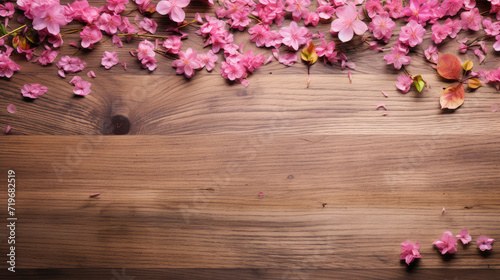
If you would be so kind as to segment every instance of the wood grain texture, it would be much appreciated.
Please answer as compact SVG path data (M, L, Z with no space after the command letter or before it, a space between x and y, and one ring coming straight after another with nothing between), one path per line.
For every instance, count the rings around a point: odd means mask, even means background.
M159 66L154 72L147 72L128 52L135 49L140 40L135 39L121 49L111 46L110 40L97 44L95 50L76 53L89 65L80 76L91 70L96 72L91 94L83 98L74 97L69 79L58 78L56 65L45 67L20 61L22 69L11 78L0 81L0 109L12 102L19 109L14 115L0 110L0 130L11 124L13 135L0 135L0 176L6 176L8 169L16 171L18 229L17 234L17 271L15 278L1 266L0 279L401 279L497 279L500 274L498 243L490 253L481 253L474 242L479 235L487 235L500 241L500 112L491 113L491 106L500 102L500 94L488 85L467 94L465 104L454 112L441 112L439 105L440 91L451 83L440 79L423 57L423 50L431 43L429 26L424 43L415 49L408 70L413 74L421 74L431 87L421 92L401 93L393 86L401 72L385 64L383 57L387 52L374 52L358 39L337 46L358 66L353 72L353 83L349 84L346 71L341 71L338 66L316 64L311 67L312 85L306 90L307 66L301 63L286 67L274 61L251 74L249 88L227 82L220 75L220 58L212 72L198 71L192 79L176 75L170 58L157 55ZM456 234L465 227L473 236L473 245L460 246L452 257L444 257L431 245L446 229ZM400 243L406 240L420 243L422 259L409 268L399 261ZM20 87L31 82L42 82L50 91L30 103L21 97ZM102 51L116 50L121 61L127 61L128 71L118 65L107 71L100 64ZM184 27L189 36L182 46L206 53L196 25ZM235 42L254 52L270 55L271 49L256 48L246 32L235 32ZM495 69L500 66L497 53L490 52L481 67L473 53L459 56L473 60L476 68ZM192 20L196 12L214 13L205 4L195 1L187 10L187 20ZM440 51L457 54L457 42L448 38L440 47ZM169 35L164 30L172 24L156 14L152 17L159 22L158 34ZM0 225L1 250L5 251L7 230ZM388 107L387 116L374 109L382 101ZM0 186L1 205L6 205L7 189ZM76 49L64 46L60 55L73 55ZM65 36L65 43L77 42L78 34ZM329 23L311 29L329 33ZM397 36L403 22L399 21L392 35ZM479 3L482 11L488 10L489 3ZM0 219L5 221L7 212L0 210ZM97 192L102 194L94 199L88 196ZM6 254L1 254L0 261L5 264Z

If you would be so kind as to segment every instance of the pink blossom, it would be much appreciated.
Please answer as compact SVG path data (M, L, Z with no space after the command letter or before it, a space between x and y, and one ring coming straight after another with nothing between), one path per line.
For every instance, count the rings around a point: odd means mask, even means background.
M49 43L55 48L57 48L63 45L63 41L61 35L59 34L55 36L50 36L48 40ZM39 33L40 35L40 32Z
M500 34L500 22L498 22L492 23L492 22L491 18L485 18L482 23L484 27L484 32L485 30L486 35L495 36Z
M453 237L452 233L448 231L444 232L440 239L432 243L439 249L442 255L443 255L447 253L453 253L456 251L457 239Z
M492 246L492 244L495 240L486 236L482 235L484 236L480 236L477 240L477 244L479 245L479 249L482 251L489 250L491 250Z
M444 0L442 3L440 8L443 10L445 16L446 15L453 16L457 14L459 10L463 7L463 0Z
M238 63L234 63L222 62L221 67L221 73L224 78L227 79L234 81L240 80L245 78L249 75L248 74L245 67L241 64Z
M403 6L402 1L398 0L388 0L385 6L384 7L389 13L391 18L397 19L405 16L405 14L403 10Z
M400 75L402 76L398 76L398 82L396 83L396 87L404 93L408 92L410 88L413 81L410 76L404 75Z
M178 54L182 46L182 42L180 37L174 35L169 37L164 41L163 46L164 47L165 47L167 52L169 53Z
M449 34L448 34L450 38L455 38L460 30L462 29L461 25L460 20L453 20L449 18L448 18L443 25L443 27L446 26L451 30Z
M402 27L399 36L399 40L404 43L412 47L413 47L421 43L426 32L424 28L414 20L410 20L410 21L406 26Z
M438 44L442 42L451 32L452 31L450 26L445 24L441 26L439 23L435 23L432 27L432 32L431 39L435 42L433 43Z
M33 83L35 84L25 84L21 90L22 95L25 97L35 99L44 94L48 89L48 88L37 83Z
M82 39L81 46L84 48L92 48L94 44L98 42L102 39L102 35L101 30L95 25L91 25L93 26L85 26L80 34L80 38Z
M7 111L12 114L16 112L17 109L15 105L13 104L9 104L7 107Z
M317 26L319 22L319 18L320 19L318 14L314 12L310 12L306 17L304 20L304 23L307 25Z
M282 38L281 34L277 31L271 30L273 31L269 31L267 35L268 37L268 38L265 43L266 47L271 47L278 48L281 46L283 37Z
M284 45L288 46L297 51L301 45L305 44L311 40L312 36L311 32L307 28L303 27L299 28L296 22L292 21L288 27L282 27L279 33L283 37L282 42Z
M90 78L96 78L96 75L94 71L90 70L91 71L87 72L87 76Z
M357 15L356 8L353 2L348 2L350 3L346 6L341 7L336 10L336 14L338 18L331 23L331 27L330 31L333 33L338 32L338 37L342 42L346 42L352 39L354 33L358 35L362 35L367 29L366 24L361 21L356 19Z
M438 48L434 45L431 44L424 52L426 59L433 63L437 63L438 57Z
M151 71L155 70L157 67L157 62L155 58L153 57L147 57L143 59L142 58L141 63L143 68L146 68Z
M135 27L132 25L127 17L122 17L122 22L120 26L118 27L121 32L126 33L135 33L136 31ZM127 42L131 42L129 41L133 38L130 36L126 36Z
M420 24L425 25L425 24L432 16L432 11L430 5L426 2L428 1L415 0L411 0L410 3L409 7L405 7L403 10L404 14L410 18L406 19L409 21L413 20Z
M396 24L392 20L387 13L383 13L378 15L378 14L373 17L368 27L370 31L374 34L375 38L382 40L387 43L392 34L392 30L396 27Z
M317 12L319 16L319 18L324 19L330 19L333 15L335 13L335 9L333 6L327 5L320 5L317 10Z
M404 65L409 65L411 60L410 56L406 56L406 55L408 51L405 47L400 44L397 44L393 47L391 47L391 54L388 54L384 56L384 58L387 62L387 64L394 64L395 69L400 69Z
M107 0L108 4L105 6L109 9L108 10L112 11L116 14L118 14L124 11L125 9L125 4L126 4L130 1L126 0Z
M421 256L418 251L419 249L419 243L413 243L409 241L406 241L401 243L402 253L400 259L405 261L407 265L414 261L415 258L421 258Z
M70 21L65 15L64 10L58 1L51 1L46 4L39 4L36 2L32 4L31 9L31 13L33 16L33 28L37 30L41 30L46 28L49 33L53 35L58 35L60 31L60 26L64 26Z
M475 53L477 57L478 55L479 60L479 64L480 64L484 61L485 57L485 54L479 49L475 49L474 51L474 55Z
M146 17L144 17L144 19L139 23L139 27L140 27L145 30L152 34L154 34L156 31L158 25L157 24L155 21Z
M185 13L182 8L183 8L189 5L190 1L191 0L163 0L158 3L158 4L156 8L157 12L162 15L166 15L168 14L171 20L178 23L184 22L183 21L185 17Z
M14 5L12 3L8 2L4 5L1 5L0 3L0 15L1 17L5 17L12 18L15 11Z
M100 29L111 35L115 34L117 31L119 26L122 24L120 15L111 15L107 13L102 13L100 17L99 18L98 24Z
M269 39L270 38L270 34L269 33L270 29L268 25L261 24L257 24L252 27L248 29L248 32L251 36L250 40L255 43L257 47L263 47Z
M148 57L154 57L155 55L154 48L154 44L147 40L144 40L139 43L137 51L137 56L139 60L142 60Z
M463 244L468 244L472 239L467 229L462 229L464 230L461 230L460 234L456 235L456 238L460 239Z
M195 52L192 48L188 48L185 52L180 51L178 55L180 59L173 61L172 65L176 68L176 73L179 74L184 74L187 78L191 78L194 74L194 70L202 68L202 63L198 60L196 50Z
M118 47L118 48L122 48L123 46L123 44L119 36L115 35L113 35L112 38L112 44Z
M91 84L90 82L79 79L79 80L74 81L74 87L73 91L76 95L85 96L89 94L90 94L91 90L90 91Z
M372 42L368 42L369 46L369 49L374 50L382 51L382 48L378 47L378 45L376 41L370 41Z
M118 64L119 60L115 51L111 52L107 51L104 51L103 56L103 57L101 60L101 65L105 67L106 69L110 69L113 66L117 64Z
M469 11L463 12L460 14L462 29L467 30L471 29L469 30L478 31L481 27L481 23L483 18L480 14L479 9L475 8Z
M200 62L202 66L200 67L205 67L207 71L211 71L215 66L215 62L218 60L218 56L214 54L210 49L206 54L198 54L197 58Z
M64 70L66 72L74 73L82 70L86 67L86 63L76 57L63 56L56 65L60 69Z
M495 38L496 42L493 45L493 49L496 51L500 51L500 35L499 35L495 36Z
M297 60L297 54L292 52L290 52L284 55L279 57L279 63L281 63L287 66L292 66Z
M459 46L459 52L462 53L466 53L466 52L468 48L469 47L465 44L461 43Z
M287 4L286 11L292 12L292 16L294 20L294 21L298 21L303 18L307 18L306 17L309 12L310 11L306 8L311 4L310 0L287 0L286 3Z
M366 1L365 6L365 8L367 12L369 17L372 18L379 14L380 14L384 13L384 9L380 0L369 0L371 1Z
M54 63L53 62L59 53L59 51L49 49L51 48L47 46L45 46L45 48L46 50L41 53L41 55L33 62L37 62L38 61L41 65L45 66L50 63Z
M256 69L260 69L265 59L264 55L260 54L254 55L252 50L251 50L241 57L241 59L240 63L245 67L247 71L251 73Z
M13 61L9 58L10 52L6 53L4 53L0 51L0 77L4 77L11 78L14 73L14 71L16 71L20 70L20 66Z
M254 10L252 14L260 18L263 24L270 25L274 22L279 26L280 26L283 19L286 13L284 9L285 7L285 1L281 0L259 0L259 4L256 5Z
M321 38L322 43L317 47L316 46L316 50L318 57L325 57L324 60L325 65L326 64L328 60L330 63L336 62L338 61L337 57L337 53L335 50L336 45L334 41L328 43L327 44L325 39Z

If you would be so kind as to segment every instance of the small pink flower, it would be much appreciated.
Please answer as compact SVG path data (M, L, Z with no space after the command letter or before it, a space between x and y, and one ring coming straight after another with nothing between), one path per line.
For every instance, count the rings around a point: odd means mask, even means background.
M304 23L307 25L317 26L319 22L320 19L318 14L314 12L310 12L304 20Z
M63 56L56 65L60 69L64 70L65 72L74 73L78 72L82 70L86 67L86 63L76 57Z
M432 243L439 249L442 255L443 255L447 253L453 253L456 251L457 239L453 237L452 233L448 231L444 232L440 239Z
M25 84L21 90L22 95L25 97L35 99L44 94L48 89L48 88L37 83L33 83L35 84Z
M121 20L121 16L119 15L111 15L107 13L102 13L99 18L98 24L100 29L106 32L110 35L111 35L115 34L122 23Z
M366 1L365 6L367 12L369 17L372 18L379 14L380 14L384 13L384 9L381 2L378 0L373 0L369 1Z
M266 45L266 40L267 42L270 38L270 34L269 33L270 29L268 25L261 24L257 24L252 27L248 29L248 32L251 36L250 40L255 43L257 47L262 47Z
M404 93L408 92L410 88L413 81L410 76L404 75L400 75L402 76L398 76L398 82L396 83L396 87Z
M206 54L198 54L198 60L201 62L202 66L200 67L205 67L207 71L211 71L215 66L215 62L218 60L218 56L214 54L210 49Z
M481 236L477 239L477 243L479 246L480 251L491 250L492 246L492 244L495 240L490 238L486 236Z
M288 27L282 27L279 33L283 37L282 42L284 45L288 46L297 51L301 45L305 44L311 40L312 36L311 32L305 27L298 28L297 22L292 21Z
M33 16L33 28L37 30L47 29L47 32L55 36L59 34L60 30L60 26L66 25L69 21L64 12L63 7L59 3L59 1L47 1L46 0L47 4L32 4L31 9L31 13Z
M437 63L438 57L438 48L434 45L431 44L424 52L426 59L433 63Z
M309 12L310 11L306 8L311 4L310 0L287 0L286 3L287 4L286 11L291 12L292 12L292 16L294 21L298 21L303 18L306 18Z
M13 104L9 104L7 107L7 111L12 114L16 112L16 106Z
M478 31L481 27L481 23L483 18L480 14L478 8L475 8L469 11L463 12L460 14L462 29L467 30L471 29L469 30Z
M156 10L159 14L164 15L169 15L171 20L178 23L184 22L183 21L185 17L185 13L182 9L190 4L190 0L163 0L158 3Z
M391 54L385 55L384 58L387 62L387 64L394 64L395 69L400 69L404 65L409 65L411 60L410 56L406 56L406 55L408 51L405 47L400 44L396 44L394 47L391 47Z
M137 56L139 60L142 60L148 57L154 57L155 55L154 48L154 44L147 40L146 40L139 42L138 49L135 51L137 52Z
M392 30L396 27L396 24L392 20L387 13L382 13L384 14L376 15L374 16L368 27L370 31L374 34L375 38L382 40L387 43L392 34Z
M482 23L484 27L484 32L485 30L486 35L495 36L499 34L500 34L500 22L498 22L492 23L492 22L491 18L487 17L489 18L484 19Z
M0 16L3 17L7 17L12 18L15 11L14 5L12 3L8 2L4 5L1 5L0 3Z
M90 70L91 71L87 72L87 76L90 78L96 78L96 75L94 71Z
M14 73L14 71L16 71L20 70L20 66L13 61L9 58L10 52L6 53L4 53L0 51L0 77L4 77L11 78Z
M80 34L80 38L82 39L81 44L82 48L92 48L94 44L98 42L102 39L102 35L101 30L95 25L91 25L93 26L85 26Z
M419 252L418 253L419 247L419 243L413 243L409 241L406 241L401 243L402 253L400 258L401 260L405 260L406 264L408 265L412 262L417 258L421 258L421 256Z
M410 22L405 26L401 28L401 31L399 35L399 40L404 43L412 47L413 47L421 43L426 32L424 28L414 20L410 20Z
M59 51L53 50L51 50L49 46L45 46L46 50L41 53L40 57L39 57L33 62L37 62L37 61L42 65L44 66L50 63L53 63L59 53Z
M431 39L437 44L441 43L452 31L452 28L448 25L445 24L441 26L439 23L435 23L432 27L432 32Z
M221 75L226 79L228 79L232 81L238 81L243 79L247 77L248 75L246 69L242 64L238 63L234 63L222 62L221 65Z
M175 54L179 53L180 50L182 46L182 42L180 37L174 35L169 37L164 41L163 46L164 47L165 47L167 52L170 53Z
M461 234L456 235L456 238L460 239L463 244L468 244L472 239L467 229L462 229L460 233Z
M407 17L408 15L408 21L415 20L418 24L423 24L432 17L432 10L430 4L425 1L426 2L419 0L410 0L410 4L409 7L404 7L403 11Z
M118 64L119 60L115 51L111 52L107 51L104 51L102 60L101 61L101 65L105 67L106 69L110 69L113 66L117 64Z
M76 95L85 96L87 95L92 91L90 90L91 84L90 82L79 79L80 80L74 81L74 87L73 91Z
M317 12L319 16L319 18L324 19L330 19L333 15L335 12L335 8L333 7L328 4L326 5L320 5L317 10Z
M334 20L331 24L331 32L333 33L338 32L338 37L342 42L346 42L352 39L354 33L358 35L362 35L368 28L365 23L357 19L358 14L357 13L356 8L353 2L349 2L348 6L344 6L337 9L336 12L338 19Z
M187 78L191 78L194 74L194 70L202 68L202 63L198 60L196 50L195 52L192 48L188 48L185 52L180 51L178 55L180 59L173 61L172 65L176 68L176 73L179 74L184 74Z
M152 34L154 34L156 31L158 25L157 24L155 21L146 17L144 17L144 19L140 22L139 23L139 27L140 27L145 30Z
M108 4L106 6L109 10L115 12L113 13L118 14L122 12L126 9L125 4L126 4L130 1L126 0L107 0Z

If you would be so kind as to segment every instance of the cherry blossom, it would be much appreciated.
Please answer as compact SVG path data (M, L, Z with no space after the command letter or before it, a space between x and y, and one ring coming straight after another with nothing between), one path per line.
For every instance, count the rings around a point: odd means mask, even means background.
M334 41L327 43L325 39L321 37L321 41L322 43L317 47L316 48L316 52L319 58L320 57L325 57L324 61L325 65L328 62L332 63L338 61L337 54L338 53L334 50L336 46Z
M97 43L98 42L102 39L102 35L101 30L95 25L91 25L93 26L85 26L80 34L80 38L82 39L81 44L82 48L93 48L93 44Z
M48 88L37 83L32 83L34 84L25 84L21 90L21 92L23 96L28 98L35 99L44 94L45 94L48 89Z
M126 4L130 1L126 0L107 0L108 4L106 6L108 10L112 11L116 14L118 14L125 10L125 4Z
M368 28L365 23L360 20L356 19L357 15L356 8L353 2L348 2L350 3L346 6L341 7L336 10L336 14L338 18L332 22L330 31L333 33L338 32L338 37L342 42L346 42L352 39L354 33L358 35L362 35Z
M468 244L472 239L467 229L462 229L464 230L461 230L460 234L456 235L456 238L462 240L460 241L464 244Z
M427 59L428 60L433 63L437 63L438 57L438 48L434 45L429 45L428 50L427 48L424 52L424 54Z
M1 17L5 17L12 18L15 11L14 5L12 3L8 2L4 5L0 4L0 15Z
M292 21L288 27L282 27L279 33L283 37L282 42L285 45L290 47L296 51L298 50L300 46L307 43L311 40L312 36L311 32L307 28L303 27L298 28L297 22Z
M311 4L310 0L286 0L287 8L286 6L286 11L291 12L292 12L292 16L294 21L298 21L303 18L306 18L309 12L310 11L306 8Z
M46 28L49 34L58 35L60 31L60 26L64 26L70 21L66 16L62 7L58 2L52 1L46 5L41 2L34 2L31 6L31 14L33 17L33 28L37 30L41 30Z
M173 61L172 65L176 68L176 73L179 74L184 74L187 78L191 78L194 74L194 70L202 68L202 63L198 60L197 53L192 48L188 48L185 53L181 51L178 53L179 59L174 61Z
M425 24L432 16L432 12L431 7L426 1L416 0L411 0L409 6L404 8L403 11L405 15L409 17L408 20L409 21L413 20L422 25L426 25Z
M198 55L197 59L201 62L202 66L200 67L205 67L207 71L211 71L215 66L215 62L218 60L218 56L214 54L210 49L207 53L203 54L204 53Z
M409 65L411 60L412 59L408 56L405 55L409 52L408 51L404 46L400 44L397 44L393 47L391 47L391 54L388 54L384 56L384 58L387 62L387 64L394 64L395 69L400 69L404 65Z
M3 52L0 51L0 77L4 77L11 78L15 71L17 71L21 69L19 65L17 64L9 58L10 54L11 51Z
M80 79L74 82L74 88L73 90L74 94L82 96L86 96L86 95L90 94L91 90L90 91L91 83L87 81L85 81Z
M155 34L158 24L153 20L146 17L140 22L139 23L139 27L140 27L145 30L152 34Z
M183 8L187 6L190 2L190 0L161 0L157 5L156 9L159 14L164 15L169 15L171 20L175 22L180 23L184 20L185 16L185 11L184 13Z
M424 36L426 32L424 28L414 20L410 20L410 21L406 26L402 27L399 36L399 40L404 43L410 45L408 46L414 47L419 44L423 41L423 36Z
M401 243L402 252L401 255L400 259L405 261L408 266L411 262L412 262L417 258L421 258L421 256L419 252L418 253L419 247L419 243L413 243L409 241L406 241Z
M179 53L180 50L182 46L182 42L180 37L174 35L169 37L164 41L163 46L164 47L165 47L167 52L170 53L175 54Z
M56 65L57 65L58 68L67 72L75 73L76 72L81 71L86 67L86 63L83 61L76 57L63 56Z
M115 51L111 52L107 51L104 51L103 56L103 57L101 60L101 65L105 67L105 69L109 69L113 66L117 64L118 64L119 60Z
M492 244L495 240L486 236L482 235L484 236L480 236L477 240L477 244L479 245L479 249L482 251L489 250L491 250L492 246Z
M104 31L110 35L112 35L116 33L118 29L118 27L122 24L120 15L113 15L106 13L102 13L98 21L99 28Z
M373 34L377 39L382 40L387 43L392 34L392 30L396 27L396 24L392 20L387 13L383 13L383 14L373 16L372 20L369 25L368 28Z
M396 87L404 93L408 92L410 88L413 81L410 76L406 75L402 75L397 77L398 81L396 84Z
M443 255L447 253L453 253L456 251L457 239L453 237L452 233L448 231L444 232L440 239L432 243L439 249L442 255Z
M257 47L262 47L266 46L266 42L270 39L271 34L269 34L270 29L268 25L260 24L256 24L256 25L250 28L249 28L248 32L251 36L250 40L255 43Z
M471 29L469 30L478 31L481 27L481 23L483 18L480 14L478 8L471 9L473 10L463 12L460 14L461 22L462 29L467 30Z

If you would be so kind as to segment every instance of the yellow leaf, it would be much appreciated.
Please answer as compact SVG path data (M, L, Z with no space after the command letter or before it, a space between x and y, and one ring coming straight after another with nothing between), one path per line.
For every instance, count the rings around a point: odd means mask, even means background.
M473 67L473 62L470 60L468 60L464 62L462 66L462 68L466 71L470 71Z
M481 86L482 84L479 79L475 78L471 78L470 80L469 78L468 84L469 88L474 89L475 89Z
M309 63L309 65L311 65L315 63L317 61L318 57L316 51L315 45L311 42L310 42L307 47L302 50L301 53L301 59Z

